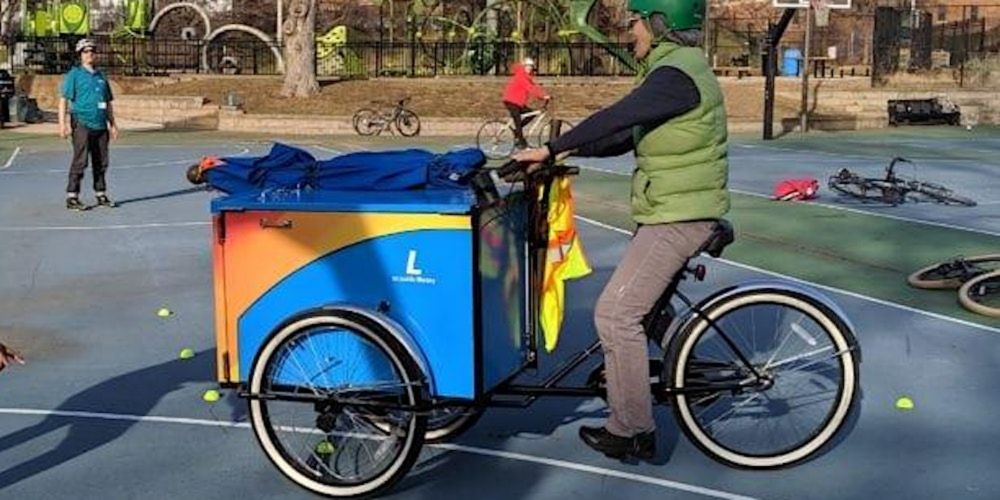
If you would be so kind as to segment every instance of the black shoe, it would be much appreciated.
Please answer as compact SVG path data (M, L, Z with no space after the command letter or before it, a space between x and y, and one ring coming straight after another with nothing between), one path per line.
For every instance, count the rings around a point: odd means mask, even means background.
M81 211L85 211L89 209L89 207L81 202L78 197L66 197L66 208L69 210Z
M114 208L118 206L116 203L111 200L105 195L101 195L96 197L97 206L100 206L110 208Z
M602 427L584 427L580 428L579 435L585 444L608 457L618 459L624 459L630 456L646 460L652 459L655 454L655 432L642 433L632 437L623 437L612 434Z

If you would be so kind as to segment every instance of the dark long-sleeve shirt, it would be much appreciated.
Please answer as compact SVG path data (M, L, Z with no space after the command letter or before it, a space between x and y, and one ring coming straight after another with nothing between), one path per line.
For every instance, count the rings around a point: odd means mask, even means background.
M547 144L553 156L570 150L574 156L598 157L618 156L634 149L633 127L641 124L650 130L675 117L685 114L700 105L700 94L693 80L683 72L673 67L662 67L653 71L642 84L620 100L609 107L597 112L563 135Z

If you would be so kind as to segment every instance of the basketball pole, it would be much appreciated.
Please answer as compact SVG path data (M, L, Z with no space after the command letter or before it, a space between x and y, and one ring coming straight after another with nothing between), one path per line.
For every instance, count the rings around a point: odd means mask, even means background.
M786 8L777 24L770 27L765 42L766 55L765 80L764 120L763 133L763 140L773 140L773 122L775 91L775 81L777 70L777 46L795 14L795 9Z

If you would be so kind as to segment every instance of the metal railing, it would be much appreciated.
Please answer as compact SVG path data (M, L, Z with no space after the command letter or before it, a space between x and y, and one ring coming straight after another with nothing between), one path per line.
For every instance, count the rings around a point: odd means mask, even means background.
M537 73L542 76L624 76L633 74L629 68L616 59L608 47L589 42L551 43L411 41L390 43L376 42L357 42L336 46L317 45L316 69L319 76L367 77L390 76L429 77L445 75L509 75L514 62L528 55L538 61ZM158 75L174 73L221 73L263 75L281 74L282 46L257 40L231 40L213 41L143 38L115 38L108 36L92 37L98 47L97 65L107 73L133 75ZM73 49L76 38L22 38L7 44L5 61L15 71L26 71L41 74L58 74L66 71L77 61ZM623 43L615 48L628 50Z

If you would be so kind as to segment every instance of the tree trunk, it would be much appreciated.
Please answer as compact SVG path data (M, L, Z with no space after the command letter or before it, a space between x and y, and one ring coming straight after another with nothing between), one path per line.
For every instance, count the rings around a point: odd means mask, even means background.
M315 25L316 11L315 0L291 0L288 15L283 24L285 74L281 97L310 97L320 92L315 72Z
M15 12L15 4L18 3L14 0L0 0L0 41L13 40L13 16Z

